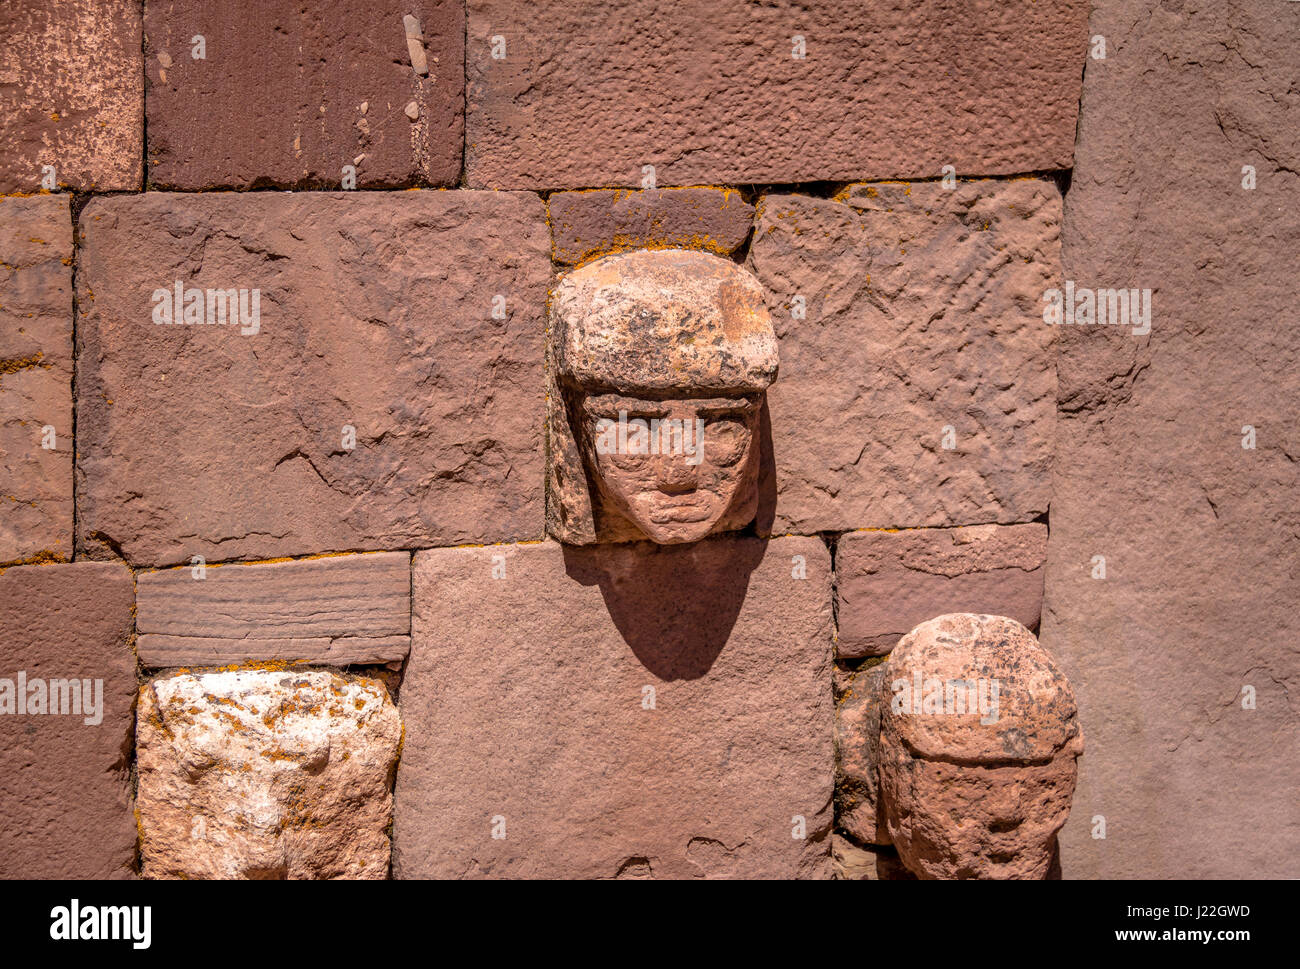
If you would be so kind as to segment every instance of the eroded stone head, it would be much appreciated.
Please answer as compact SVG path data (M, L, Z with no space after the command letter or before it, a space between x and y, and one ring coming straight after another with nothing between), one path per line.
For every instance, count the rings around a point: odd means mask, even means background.
M723 258L690 250L644 250L604 258L569 273L554 290L550 310L550 352L548 529L558 540L574 544L647 539L663 545L692 542L712 533L745 527L756 515L762 399L777 373L777 346L760 283L746 270Z
M881 686L880 793L888 835L908 869L921 878L1037 879L1047 877L1055 850L1056 834L1067 820L1084 743L1070 685L1028 629L1006 617L953 613L922 623L905 636L891 654Z

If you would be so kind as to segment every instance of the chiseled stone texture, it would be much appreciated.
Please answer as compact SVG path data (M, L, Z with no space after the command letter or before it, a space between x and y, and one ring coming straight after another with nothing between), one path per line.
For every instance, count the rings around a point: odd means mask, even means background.
M154 186L175 189L290 187L341 187L344 165L354 165L357 187L388 188L425 184L452 185L459 179L462 158L464 9L456 0L318 0L310 5L291 0L259 0L254 4L232 4L218 0L150 0L145 14L149 179ZM404 23L406 14L419 20L424 64L413 64ZM192 37L204 36L206 58L194 59Z
M1063 168L1071 165L1088 5L1084 0L988 0L873 3L839 0L811 5L782 0L761 5L705 0L687 4L648 0L612 5L594 0L525 4L512 0L470 0L467 53L467 174L470 185L506 188L573 188L641 185L644 165L653 165L659 186L936 176L949 163L960 173L984 175ZM806 57L793 58L795 35L805 38ZM504 39L505 58L493 58L493 37Z
M392 804L391 783L402 735L401 719L383 684L373 679L346 677L327 671L244 669L172 676L153 680L140 688L138 725L139 819L143 876L150 878L297 879L384 879L388 874Z
M396 789L393 873L399 877L829 877L833 774L832 735L830 559L821 540L722 537L683 546L622 545L575 548L552 543L418 552L414 562L413 647L401 694L407 733ZM806 839L792 838L797 816L805 818ZM491 836L503 817L505 838Z
M878 805L878 775L880 716L880 687L888 668L883 662L858 670L836 669L834 676L836 706L835 729L836 777L836 824L860 843L870 845L886 845L890 843Z
M407 193L272 193L152 194L92 200L80 217L78 416L79 548L94 556L118 549L134 564L169 565L202 555L209 561L536 538L543 532L544 310L551 268L543 205L536 195L427 190ZM179 280L193 287L261 289L261 325L256 335L223 325L159 325L152 321L154 290ZM505 319L492 318L495 295L505 296ZM356 449L343 447L346 426L355 427Z
M213 566L198 573L188 566L143 573L137 577L137 654L144 667L213 666L268 660L301 661L324 665L385 664L397 668L410 650L410 553L384 552L262 564Z
M939 183L854 185L835 200L788 194L761 198L749 264L766 287L780 345L781 377L768 393L776 464L775 533L1032 521L1048 509L1055 409L1054 328L1042 322L1042 293L1059 284L1060 192L1048 179L960 181L950 192ZM804 298L807 318L794 318L798 295Z
M747 238L753 224L754 207L743 200L739 191L730 188L690 187L638 191L610 189L553 193L547 201L553 240L553 259L562 264L579 264L597 256L638 248L697 248L725 256L733 253Z
M1295 202L1300 141L1295 84L1300 37L1296 5L1247 2L1099 0L1090 29L1108 38L1107 60L1087 62L1078 161L1068 199L1063 253L1066 275L1082 287L1140 287L1154 290L1151 334L1139 338L1123 327L1065 327L1059 338L1060 415L1042 634L1074 685L1088 742L1072 818L1061 834L1062 874L1068 878L1293 878L1300 851L1300 741L1297 584L1300 564L1300 332L1294 324L1300 293L1295 264L1300 238ZM1256 188L1242 189L1243 165L1256 168ZM1256 448L1242 449L1243 426L1256 428ZM1095 555L1105 557L1106 579L1093 579ZM1106 818L1106 839L1092 838L1097 814ZM1255 690L1255 709L1241 707L1246 685Z
M1007 616L1032 629L1039 625L1048 530L1045 524L1035 522L1009 526L985 525L946 529L911 529L900 531L867 531L847 533L838 538L836 558L837 652L842 659L887 654L910 629L935 616L953 612L983 613Z
M72 398L72 231L67 197L41 196L28 198L0 197L0 563L37 559L71 558L73 519ZM46 427L54 428L53 448L47 448Z
M0 193L40 191L46 165L54 166L56 186L76 191L138 190L142 187L144 123L144 85L141 46L141 2L129 0L6 0L0 13L0 144Z
M133 586L131 572L119 564L90 562L8 568L0 572L0 628L5 632L0 677L11 682L10 708L0 692L0 818L0 879L131 878L136 846L130 779L136 664L131 649ZM18 672L26 673L29 711L36 680L43 681L48 711L51 680L90 681L79 716L72 707L77 695L71 691L59 714L16 713Z

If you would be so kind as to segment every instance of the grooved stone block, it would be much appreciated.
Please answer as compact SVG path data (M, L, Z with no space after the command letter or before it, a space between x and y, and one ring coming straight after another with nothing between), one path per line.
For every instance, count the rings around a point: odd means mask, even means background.
M1071 165L1089 5L1085 0L916 0L738 3L731 0L634 0L614 5L596 0L572 0L527 4L511 0L469 0L467 39L466 172L470 185L506 188L564 188L640 186L645 165L653 165L659 186L678 185L935 177L949 164L960 174L987 175L1065 168ZM796 57L796 37L803 39L803 57Z
M604 190L553 193L547 201L553 239L553 259L564 264L577 264L600 255L632 249L676 247L701 249L728 256L743 243L751 230L754 210L736 190L698 187L640 191Z
M137 578L137 653L144 667L211 666L270 660L303 661L327 665L390 664L396 668L407 655L410 643L410 553L390 552L263 564L218 566L202 570L203 580L196 580L190 567L143 573Z
M132 814L130 770L137 666L131 650L133 587L131 572L120 564L80 562L54 565L14 567L0 572L0 628L5 631L0 673L0 878L44 879L61 878L130 878L137 834ZM25 685L22 713L19 709L19 685Z
M830 877L832 742L830 563L825 544L814 538L759 539L726 537L673 547L630 544L578 548L551 543L418 552L414 561L413 647L400 698L407 731L396 787L393 872L399 877ZM798 816L804 819L806 838L792 837Z
M403 187L424 184L451 185L459 179L462 158L464 10L455 0L374 0L370 2L265 0L243 5L211 0L149 1L145 14L149 180L158 187L180 189L343 186L344 166L354 166L357 187ZM406 16L416 19L413 41L407 42ZM201 36L203 58L194 57Z
M76 191L138 190L142 187L144 124L144 90L141 45L141 4L135 0L7 0L0 8L0 135L0 193L40 191L45 173L42 166L53 166L56 186Z
M71 556L73 520L72 431L72 231L67 197L44 196L27 198L0 197L0 563L34 559L66 559Z
M82 213L78 403L79 547L96 556L118 549L135 565L183 564L197 554L214 561L540 537L542 532L543 314L551 269L543 205L533 194L459 192L149 195L93 200ZM218 290L260 291L260 325L160 324L153 321L155 287L172 288L178 280L212 311Z
M961 181L949 192L939 182L855 185L833 200L794 195L763 197L748 263L768 290L773 323L780 341L780 377L768 393L774 447L777 495L773 533L1023 522L1048 510L1055 403L1054 328L1044 323L1042 293L1059 284L1060 193L1051 180Z
M887 654L902 636L924 621L948 613L961 612L1007 616L1032 629L1039 625L1048 530L1041 522L1009 526L985 525L951 529L912 529L899 532L870 531L846 533L837 542L836 577L838 636L837 654L843 659Z

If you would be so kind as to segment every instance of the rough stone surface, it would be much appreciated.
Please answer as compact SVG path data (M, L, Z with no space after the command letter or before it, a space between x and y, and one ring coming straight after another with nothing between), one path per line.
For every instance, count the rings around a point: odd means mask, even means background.
M888 667L882 663L858 670L836 669L834 677L836 708L835 732L836 772L836 824L861 844L886 845L890 843L884 827L884 816L878 809L878 774L880 718L880 688Z
M1042 637L1073 682L1088 743L1072 817L1060 837L1064 878L1293 878L1300 851L1300 715L1300 612L1296 605L1300 559L1300 331L1293 323L1300 300L1294 256L1300 250L1297 64L1300 36L1296 5L1243 2L1101 0L1090 28L1109 40L1108 58L1087 65L1077 165L1066 208L1065 271L1079 286L1152 288L1152 330L1144 338L1120 327L1063 327L1060 337L1060 416ZM1244 425L1256 428L1256 448L1242 449ZM1244 165L1256 168L1256 188L1242 188ZM1093 579L1096 555L1105 557L1106 579ZM1241 706L1246 686L1254 688L1254 710ZM1102 817L1106 838L1093 838Z
M727 257L743 244L752 228L754 209L735 189L693 187L635 191L613 189L554 193L547 200L553 240L553 259L562 264L582 263L594 257L630 249L676 247L701 249Z
M184 674L152 680L140 689L138 728L139 816L143 876L150 878L296 879L304 878L382 879L387 877L390 852L391 782L402 734L401 719L384 686L374 679L346 678L328 671L245 670Z
M156 187L180 189L343 186L343 166L354 166L357 187L389 188L422 184L451 185L459 179L462 158L464 9L454 0L377 0L360 4L337 0L323 0L307 5L291 0L260 0L253 5L204 0L176 0L145 4L149 179ZM205 59L193 57L195 35L205 37ZM410 39L406 18L415 17L417 39ZM412 51L423 58L424 73L412 61Z
M1044 879L1056 858L1056 835L1069 814L1083 742L1070 685L1032 634L1014 620L988 615L955 614L936 617L908 633L891 654L880 682L879 798L887 833L903 864L920 879Z
M459 192L149 195L92 200L80 217L78 416L79 547L96 556L118 549L134 564L168 565L202 554L209 561L541 537L543 529L543 310L551 270L543 207L535 195ZM256 335L228 325L160 325L152 321L154 290L177 281L196 288L260 288L261 324ZM492 318L496 295L505 295L505 319ZM355 428L355 450L343 446L347 427Z
M144 667L213 666L264 660L302 661L326 665L381 664L400 666L410 646L410 553L393 552L252 565L227 565L203 569L199 581L193 568L185 567L139 574L137 581L137 654Z
M937 176L950 163L960 174L997 174L1071 167L1088 3L987 0L870 4L844 0L808 5L786 0L760 5L704 0L688 4L643 0L616 6L591 0L522 5L514 0L470 0L467 52L467 174L471 185L507 188L563 188L641 186L645 165L653 165L659 186ZM795 36L804 37L806 57L793 57Z
M721 537L686 546L661 548L645 544L572 548L550 543L419 552L414 561L413 645L401 696L407 734L396 788L394 873L400 877L830 877L832 745L830 562L824 543L812 538L757 539ZM806 839L793 838L797 815L805 818ZM503 822L505 838L492 837Z
M891 848L868 847L857 844L837 832L832 837L832 854L835 880L916 880L914 876L904 868Z
M760 283L742 267L715 255L687 250L641 250L604 258L568 273L554 289L550 306L548 390L548 531L553 537L570 544L646 540L666 545L695 541L710 533L741 529L753 522L759 507L758 480L764 454L770 454L770 441L764 441L763 393L777 373L776 342ZM676 422L677 431L664 430L663 420Z
M0 563L39 559L71 558L73 521L72 399L72 232L67 198L46 196L27 198L0 198ZM53 428L53 440L48 439L46 428Z
M1028 523L1010 526L985 525L951 529L922 529L852 532L841 536L837 543L836 575L838 654L843 659L887 654L908 631L933 616L954 612L986 613L1011 617L1032 630L1039 624L1048 531L1046 524Z
M132 814L130 769L136 670L131 648L133 588L130 570L112 563L73 563L16 567L0 571L0 624L4 639L0 689L0 825L0 879L131 878L137 837ZM60 714L17 713L18 673L26 676L26 710L34 710L37 693L44 694L47 712L53 680L89 681L79 716L74 708L77 692L56 687Z
M76 191L140 190L143 176L144 90L141 45L141 4L136 0L8 0L0 8L0 116L0 193L40 191L45 173L42 166L53 165L55 186Z
M1042 322L1042 293L1059 284L1060 193L1051 180L964 181L948 192L941 183L854 185L838 201L798 195L763 197L748 263L768 290L770 312L780 343L781 379L768 394L776 464L775 533L1032 521L1048 509L1056 381L1053 354L1054 328ZM804 298L806 318L794 318L795 296Z

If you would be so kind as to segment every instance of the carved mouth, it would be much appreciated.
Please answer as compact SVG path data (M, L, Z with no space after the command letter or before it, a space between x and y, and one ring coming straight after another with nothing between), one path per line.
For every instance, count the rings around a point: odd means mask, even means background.
M660 524L676 524L697 523L710 518L710 504L705 498L698 496L685 496L677 498L663 495L657 495L649 501L648 516L653 523Z

